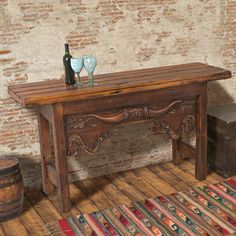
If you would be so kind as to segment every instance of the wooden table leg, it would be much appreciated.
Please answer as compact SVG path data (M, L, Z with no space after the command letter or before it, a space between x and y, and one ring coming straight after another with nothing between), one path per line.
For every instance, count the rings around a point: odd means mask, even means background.
M199 96L197 100L197 109L196 130L196 151L195 170L195 175L196 179L200 180L204 180L206 179L207 171L207 88L205 84L205 89L204 93Z
M57 184L58 192L59 207L62 212L66 212L70 210L70 195L69 190L68 171L66 155L65 138L64 124L63 113L63 109L60 103L53 106L53 117L52 124L53 138L55 157L56 180Z
M43 190L46 194L50 194L53 190L54 189L54 185L52 183L49 179L47 168L47 164L51 164L52 160L51 149L49 139L49 124L48 120L39 113L38 114L39 133L41 152L41 160L42 178Z
M182 151L180 149L180 142L181 138L176 139L178 140L174 139L172 139L172 160L173 164L178 165L182 163L183 162Z

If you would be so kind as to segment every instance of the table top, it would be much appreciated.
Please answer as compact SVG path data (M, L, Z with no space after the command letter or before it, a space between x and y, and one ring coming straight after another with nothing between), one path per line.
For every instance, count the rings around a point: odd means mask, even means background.
M122 94L133 93L141 91L145 91L172 87L203 82L207 81L223 79L227 79L231 77L231 71L201 63L188 63L190 64L185 64L161 67L136 70L128 71L97 75L94 76L95 80L98 85L91 87L84 86L83 88L69 87L64 84L64 80L52 80L14 85L8 86L8 93L18 102L24 106L42 105L63 102L77 101L108 96L116 96ZM86 80L88 79L82 76L82 80Z

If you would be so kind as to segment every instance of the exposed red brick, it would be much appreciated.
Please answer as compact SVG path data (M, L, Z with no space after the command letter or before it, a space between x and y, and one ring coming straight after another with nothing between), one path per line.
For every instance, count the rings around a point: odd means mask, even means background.
M0 50L0 55L3 54L8 54L12 51L10 50ZM0 1L1 1L2 0L0 0Z
M23 61L19 62L18 62L9 67L4 68L2 71L3 71L3 75L7 77L14 77L14 82L10 81L8 82L11 84L13 83L26 82L27 80L28 79L26 74L25 73L25 72L28 67L28 63ZM12 61L14 61L13 59Z
M43 2L37 3L27 2L29 3L19 3L19 6L21 11L23 15L23 20L31 22L38 21L40 21L49 17L50 12L53 12L53 5L48 4Z
M157 49L156 48L152 48L144 47L146 48L141 48L139 52L136 55L137 61L141 62L145 61L149 61L151 57L151 56L155 54Z
M16 59L12 58L8 58L6 59L0 59L0 64L8 64Z

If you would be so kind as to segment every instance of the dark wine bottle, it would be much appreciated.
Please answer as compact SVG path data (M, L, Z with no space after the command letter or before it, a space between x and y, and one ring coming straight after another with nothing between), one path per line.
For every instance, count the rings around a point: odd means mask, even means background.
M63 61L65 72L65 83L68 85L74 85L76 83L75 78L75 74L72 68L71 67L70 61L71 61L72 56L69 51L69 46L66 42L65 47L65 55L63 57Z

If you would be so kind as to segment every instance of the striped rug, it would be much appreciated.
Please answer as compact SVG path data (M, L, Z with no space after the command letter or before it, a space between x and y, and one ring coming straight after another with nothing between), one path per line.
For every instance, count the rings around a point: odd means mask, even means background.
M127 236L131 235L140 236L145 235L149 236L160 235L177 235L184 236L188 235L195 236L199 235L204 236L233 235L236 231L236 178L232 178L224 182L191 189L186 191L178 192L172 194L130 203L87 214L83 214L73 218L61 219L59 223L61 230L66 236L78 236L76 235L87 236L122 235Z

